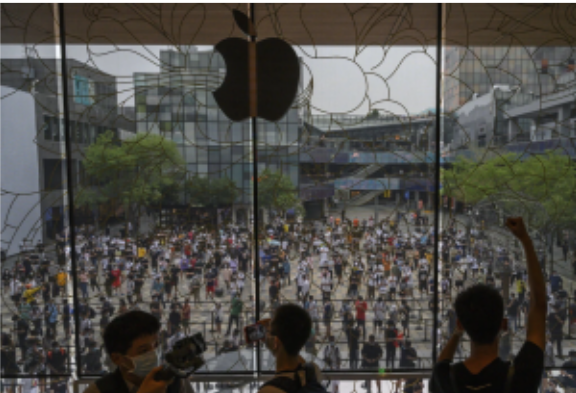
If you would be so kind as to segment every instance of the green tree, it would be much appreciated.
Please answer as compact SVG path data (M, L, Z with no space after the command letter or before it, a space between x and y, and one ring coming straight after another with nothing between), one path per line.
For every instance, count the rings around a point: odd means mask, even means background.
M98 137L97 141L87 148L83 165L86 175L94 181L98 186L80 185L75 202L80 206L84 205L92 206L104 203L121 204L125 207L126 220L135 217L137 226L141 208L151 206L161 201L166 190L172 192L177 186L184 173L184 161L175 143L158 134L138 133L134 137L121 141L116 139L113 132L108 131Z
M278 171L273 172L266 168L260 175L258 179L258 190L257 203L260 208L277 210L283 213L290 208L294 208L301 212L302 208L299 196L298 190L294 185L289 177Z
M373 109L366 117L366 119L373 120L375 120L379 118L380 114L378 109Z
M240 194L240 191L231 179L224 177L219 178L201 177L197 175L186 182L186 191L191 204L209 208L216 208L222 206L228 206L233 204Z
M556 232L560 229L572 227L576 220L576 166L569 156L550 151L540 155L520 155L513 153L497 155L480 160L458 157L452 168L447 170L442 169L442 194L452 197L481 208L488 206L495 207L502 217L512 215L522 215L541 240L550 245L551 240L548 235Z

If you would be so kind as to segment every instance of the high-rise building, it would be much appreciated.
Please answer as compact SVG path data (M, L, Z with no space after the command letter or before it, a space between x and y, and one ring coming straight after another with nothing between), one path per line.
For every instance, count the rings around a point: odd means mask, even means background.
M242 193L236 202L237 206L251 206L252 172L252 143L250 121L231 122L218 107L212 94L222 83L226 72L224 59L215 51L199 51L194 46L178 50L162 50L160 54L159 73L134 73L137 131L161 134L176 142L187 165L187 177L208 176L214 178L226 177L233 180ZM282 170L298 187L298 144L301 121L297 109L293 108L281 119L274 123L258 119L258 171L268 168L273 171ZM181 203L187 203L189 199L186 195L182 195Z
M2 59L2 112L5 119L11 122L2 125L2 153L7 162L19 162L17 171L11 164L2 167L2 188L8 192L2 194L3 247L9 255L18 252L19 243L23 240L45 241L68 226L68 209L64 114L61 101L63 92L60 76L62 65L60 59L26 57L17 59ZM134 135L133 122L126 118L127 110L119 116L115 77L76 60L67 59L71 155L72 183L75 188L80 185L89 185L90 179L86 176L82 165L87 147L96 141L97 136L111 130L120 141ZM76 207L76 221L78 225L92 221L93 209ZM27 113L27 116L15 116L14 113Z
M540 119L551 115L543 111L539 112L532 109L533 117L516 117L513 122L506 121L508 112L513 108L540 102L554 93L564 89L563 82L574 73L574 59L576 55L573 47L528 47L516 46L470 47L452 46L446 48L445 57L443 104L444 112L458 124L451 144L453 148L469 148L474 147L501 146L507 143L528 142L534 139L535 130L542 123L549 123L550 119Z
M521 86L520 92L511 101L511 105L521 105L540 96L553 92L557 87L557 81L563 74L574 71L574 60L576 56L572 47L544 47L540 48L516 46L465 47L459 46L447 46L445 51L443 104L445 113L451 113L476 96L488 93L494 85Z

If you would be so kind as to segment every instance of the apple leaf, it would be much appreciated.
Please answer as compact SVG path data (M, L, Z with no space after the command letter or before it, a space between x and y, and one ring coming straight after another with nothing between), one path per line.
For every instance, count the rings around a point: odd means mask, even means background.
M256 36L256 30L252 22L248 17L247 15L242 12L238 10L233 10L233 15L237 25L246 35L255 36Z

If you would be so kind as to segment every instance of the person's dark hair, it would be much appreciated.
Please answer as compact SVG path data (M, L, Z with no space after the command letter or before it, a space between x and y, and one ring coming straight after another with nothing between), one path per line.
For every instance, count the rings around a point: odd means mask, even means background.
M504 313L504 308L503 299L499 292L491 287L484 284L477 284L465 290L458 295L454 304L456 315L460 322L472 341L478 344L489 344L493 342L499 332Z
M282 343L287 354L294 357L298 355L301 349L307 341L311 333L312 325L311 317L305 309L295 304L285 304L278 307L275 312L271 322L271 333L276 336Z
M113 319L107 326L103 335L104 345L107 353L110 354L117 352L121 354L125 354L129 350L132 345L133 341L143 336L155 334L159 332L161 326L157 318L149 313L137 310L133 310L121 315Z

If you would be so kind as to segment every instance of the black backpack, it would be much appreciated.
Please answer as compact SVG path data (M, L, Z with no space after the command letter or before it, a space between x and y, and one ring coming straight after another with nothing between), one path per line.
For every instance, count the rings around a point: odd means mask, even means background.
M294 370L294 379L285 376L277 377L269 381L262 386L273 386L287 393L327 393L327 391L316 378L315 369L312 363L307 363L303 366L300 366ZM303 386L298 371L304 369L306 374L305 378L306 384Z

